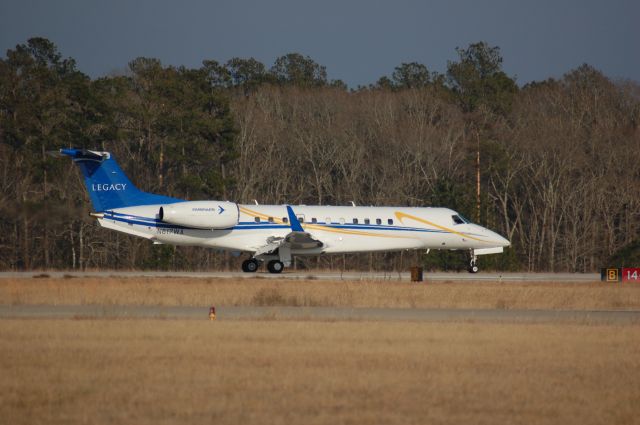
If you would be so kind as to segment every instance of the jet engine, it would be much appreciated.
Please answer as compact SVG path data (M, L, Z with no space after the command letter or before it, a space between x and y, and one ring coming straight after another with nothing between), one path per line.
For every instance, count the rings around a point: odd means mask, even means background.
M235 226L239 220L239 210L237 204L232 202L218 201L189 201L160 206L158 217L161 221L172 224L201 229L226 229Z

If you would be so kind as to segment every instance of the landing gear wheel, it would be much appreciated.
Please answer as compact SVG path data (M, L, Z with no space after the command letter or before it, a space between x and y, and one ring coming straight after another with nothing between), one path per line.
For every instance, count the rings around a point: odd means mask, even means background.
M284 268L284 264L280 261L276 260L271 260L267 265L268 271L271 273L280 273L282 272Z
M257 260L253 259L249 259L242 262L242 271L245 272L252 273L257 271L259 264Z
M469 273L476 273L479 271L479 267L477 265L476 261L471 261L468 269Z

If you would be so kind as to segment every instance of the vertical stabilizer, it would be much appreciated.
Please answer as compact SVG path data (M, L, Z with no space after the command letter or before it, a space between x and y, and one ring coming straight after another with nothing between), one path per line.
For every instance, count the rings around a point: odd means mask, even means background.
M179 199L147 193L139 190L129 179L109 152L94 151L74 148L75 149L60 149L60 154L71 157L81 170L83 174L86 188L89 194L94 210L100 212L124 207L145 205L162 204L181 202Z

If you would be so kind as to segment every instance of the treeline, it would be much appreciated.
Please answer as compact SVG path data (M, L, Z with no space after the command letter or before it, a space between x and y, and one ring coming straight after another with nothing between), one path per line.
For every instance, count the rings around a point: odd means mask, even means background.
M90 80L47 39L35 38L7 52L0 65L0 269L68 268L159 268L201 270L236 267L239 259L207 249L150 245L148 241L100 229L88 215L90 207L79 171L67 161L51 158L45 152L71 145L112 151L133 181L143 190L192 199L226 199L240 202L330 204L448 206L505 235L513 242L505 255L482 259L482 267L517 270L594 271L612 258L620 263L637 261L640 223L640 86L634 82L613 81L587 64L568 72L563 78L528 84L521 88L502 69L499 49L480 42L458 50L458 59L447 64L446 74L433 73L420 63L405 63L370 86L350 90L340 81L328 81L326 69L308 57L293 53L277 58L270 68L254 59L234 58L223 64L206 59L198 69L164 66L157 59L135 58L123 74ZM311 259L306 266L395 269L409 265L405 253ZM462 253L434 252L419 257L428 267L465 267ZM480 160L480 200L475 189L478 156Z

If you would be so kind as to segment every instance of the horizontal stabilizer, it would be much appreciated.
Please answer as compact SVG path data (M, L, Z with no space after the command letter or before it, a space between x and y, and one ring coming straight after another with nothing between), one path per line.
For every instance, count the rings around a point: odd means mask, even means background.
M59 155L54 155L57 157L67 156L71 157L75 160L85 160L102 161L110 158L110 153L106 152L95 151L77 148L63 149L65 148L59 150Z

